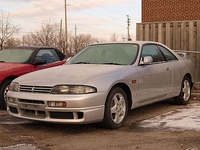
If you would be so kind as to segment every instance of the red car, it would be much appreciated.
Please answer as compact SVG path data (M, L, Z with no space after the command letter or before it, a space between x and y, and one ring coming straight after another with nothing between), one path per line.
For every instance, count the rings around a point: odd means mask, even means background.
M12 48L1 50L0 53L0 108L2 109L6 109L6 104L5 99L6 101L6 95L8 88L8 87L12 80L24 74L35 71L47 68L53 67L64 64L66 62L65 55L56 49L51 47L14 47L16 48Z

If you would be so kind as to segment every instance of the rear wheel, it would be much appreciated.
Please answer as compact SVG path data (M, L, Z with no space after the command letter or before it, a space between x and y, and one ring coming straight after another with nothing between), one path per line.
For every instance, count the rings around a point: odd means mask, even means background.
M107 128L116 129L123 126L125 122L128 110L128 106L127 97L125 93L122 89L118 87L114 87L109 94L106 101L105 107L104 118L102 122L102 125Z
M3 81L0 87L0 108L6 110L6 98L8 90L8 87L12 81L11 79L6 79L8 80Z
M179 96L175 97L174 100L176 104L183 105L187 105L189 102L191 96L191 92L192 84L190 80L187 76L185 76L182 82L181 90Z

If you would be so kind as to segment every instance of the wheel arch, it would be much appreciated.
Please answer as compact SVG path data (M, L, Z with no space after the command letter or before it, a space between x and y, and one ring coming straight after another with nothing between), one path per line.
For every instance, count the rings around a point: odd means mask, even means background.
M11 81L17 77L11 76L6 78L1 82L0 87L0 109L2 109L6 110L6 105L5 96L7 92L6 90L8 86L10 83L11 82L13 82Z
M123 83L118 83L114 85L113 86L110 91L115 87L119 87L124 90L125 93L127 97L128 105L128 110L130 110L132 106L132 100L131 91L127 84Z
M183 77L188 77L189 78L191 83L191 87L193 87L193 83L194 85L192 77L190 73L188 73Z
M3 79L0 85L5 81L8 80L13 80L18 77L14 76L8 76L10 77L5 77L7 78Z

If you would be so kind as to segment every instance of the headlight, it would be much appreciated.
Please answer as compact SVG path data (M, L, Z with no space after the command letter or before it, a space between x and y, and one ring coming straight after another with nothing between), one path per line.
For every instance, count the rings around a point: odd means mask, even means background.
M98 90L94 87L88 86L79 85L81 86L77 85L58 85L54 87L53 88L51 92L51 94L83 94L96 93L97 91Z
M9 86L9 91L11 91L18 92L19 86L19 84L15 82L12 82Z

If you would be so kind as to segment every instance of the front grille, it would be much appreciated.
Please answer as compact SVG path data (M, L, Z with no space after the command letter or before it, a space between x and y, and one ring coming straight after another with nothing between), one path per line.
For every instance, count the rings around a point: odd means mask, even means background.
M52 87L46 86L34 86L20 85L19 87L19 91L21 92L25 92L40 93L50 93L52 89Z
M28 100L22 99L18 99L19 102L24 103L37 104L44 104L44 101L36 100Z

